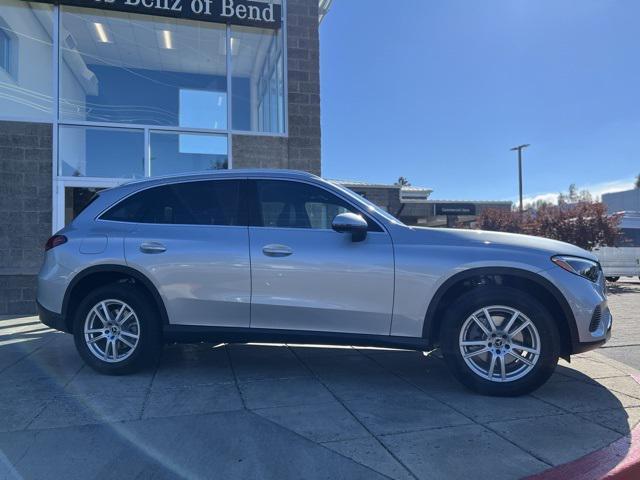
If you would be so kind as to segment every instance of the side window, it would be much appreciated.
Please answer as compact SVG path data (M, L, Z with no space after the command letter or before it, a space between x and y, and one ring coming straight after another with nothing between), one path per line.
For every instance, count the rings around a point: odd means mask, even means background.
M330 229L333 220L336 215L347 212L360 213L345 201L325 190L305 183L281 180L259 180L256 182L258 210L251 224L268 227L316 229ZM378 231L379 227L369 220L370 229Z
M214 181L199 181L173 184L150 188L141 192L134 194L116 205L100 217L105 220L141 223L199 225L224 225L233 226L246 225L246 218L245 211L240 200L240 181L234 180L218 180Z

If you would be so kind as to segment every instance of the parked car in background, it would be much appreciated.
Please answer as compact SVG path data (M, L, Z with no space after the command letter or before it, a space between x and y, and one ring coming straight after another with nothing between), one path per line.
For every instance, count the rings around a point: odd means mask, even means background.
M622 212L622 216L620 226L620 235L615 245L611 246L594 248L593 251L596 255L603 269L605 276L608 281L614 282L618 281L620 277L631 277L636 276L640 277L640 212Z
M163 342L181 341L314 343L380 346L427 351L439 346L450 369L464 385L489 395L520 395L538 388L553 372L559 358L596 348L609 338L612 319L607 305L604 277L595 255L572 245L543 238L504 233L408 227L350 190L309 174L279 170L233 170L141 180L101 192L70 224L49 239L38 283L38 304L42 323L74 335L79 354L93 369L110 374L128 373L156 359Z

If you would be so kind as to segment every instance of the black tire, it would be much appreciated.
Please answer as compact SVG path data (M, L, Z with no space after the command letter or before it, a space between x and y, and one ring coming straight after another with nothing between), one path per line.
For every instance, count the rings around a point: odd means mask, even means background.
M112 375L119 375L131 373L138 371L157 362L162 349L161 330L161 323L147 294L134 285L126 283L114 283L94 290L87 295L78 306L75 312L73 331L76 348L83 359L89 366L100 373ZM99 358L90 350L85 338L84 328L87 317L95 305L106 300L116 300L126 303L135 312L139 325L138 334L139 338L131 354L122 360L110 363Z
M613 283L617 282L620 278L619 276L610 276L605 279L609 282Z
M456 299L448 309L443 320L440 339L445 361L455 377L465 386L481 394L493 396L516 396L530 393L547 381L554 371L558 361L560 350L560 337L554 319L542 303L530 295L511 287L482 287L466 293ZM509 381L493 381L479 375L464 360L460 345L460 337L463 326L473 313L484 307L499 305L516 309L526 316L536 328L540 339L539 356L531 369L523 377ZM508 357L509 362L516 357ZM508 354L500 361L504 362Z

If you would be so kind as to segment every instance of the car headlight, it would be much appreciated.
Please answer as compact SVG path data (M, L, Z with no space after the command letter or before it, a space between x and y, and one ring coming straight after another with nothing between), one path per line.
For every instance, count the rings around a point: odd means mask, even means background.
M600 272L600 266L597 262L580 257L566 256L555 256L550 259L557 265L571 273L581 276L588 279L593 282L597 282Z

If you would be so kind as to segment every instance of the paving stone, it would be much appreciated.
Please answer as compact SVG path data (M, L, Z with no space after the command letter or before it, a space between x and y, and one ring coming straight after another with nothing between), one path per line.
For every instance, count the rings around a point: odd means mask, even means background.
M368 432L361 425L339 402L333 401L328 403L287 407L280 407L260 409L255 410L255 413L316 442L328 442L353 439L369 436Z
M152 389L184 386L207 385L219 383L234 383L234 378L227 353L224 347L215 348L211 346L195 345L176 345L165 349L153 379Z
M46 406L52 399L52 395L23 395L19 398L6 396L4 391L0 390L0 432L16 431L25 429L29 424Z
M621 393L609 390L600 386L579 381L572 381L570 382L561 382L547 383L533 393L534 397L550 403L565 410L575 413L601 410L624 407L636 406L640 406L640 400Z
M145 395L141 394L134 395L130 394L113 395L109 394L99 394L97 395L79 395L75 396L67 395L54 398L29 426L29 429L38 429L57 428L78 425L109 423L138 419L142 412Z
M216 385L202 385L162 389L152 389L146 401L142 418L165 417L209 413L242 409L243 405L240 395L235 384L218 384Z
M0 450L23 478L59 478L69 480L92 478L156 478L167 479L190 478L208 478L241 479L254 478L280 480L286 478L320 479L341 478L372 480L383 477L372 470L247 411L242 411L216 414L152 419L106 425L94 425L0 434Z
M546 464L480 425L468 425L419 431L380 437L390 451L420 479L456 479L467 480L471 478L499 480L519 478L537 473L548 468Z
M338 373L326 375L321 379L331 391L337 396L343 400L367 397L376 397L385 392L394 392L398 394L419 394L420 390L409 383L390 374L383 372L368 375L344 373L344 371L339 371Z
M522 448L548 463L558 465L571 461L607 445L620 438L620 434L588 421L579 416L571 414L566 415L491 423L489 427Z
M325 443L324 446L376 471L393 479L402 480L412 479L414 478L404 466L398 462L384 446L372 436L349 440Z
M492 397L473 394L459 384L455 389L451 388L430 392L430 395L475 421L481 423L496 421L503 421L515 419L536 417L561 414L562 410L547 403L530 396L512 397Z
M406 377L426 375L434 373L441 369L446 370L444 363L434 357L424 355L423 352L396 350L389 350L363 349L363 354L371 358L384 369L392 372L401 377Z
M584 419L595 422L607 428L612 429L623 435L628 435L640 422L640 407L633 407L625 409L619 408L615 409L579 414Z
M458 425L471 423L471 421L444 404L421 393L411 394L396 394L392 392L384 392L375 397L370 396L359 398L353 398L345 400L345 404L362 423L375 435L382 435L429 428Z
M137 373L125 375L107 375L101 374L93 370L86 365L69 383L65 388L65 392L70 395L81 395L106 394L113 395L120 394L141 393L146 392L150 385L153 377L153 371L145 371Z
M309 377L302 378L295 378L271 380L265 380L241 383L240 389L247 407L251 409L285 406L290 406L309 405L328 402L335 399L321 383L314 379Z
M620 370L603 359L601 360L596 357L578 357L574 356L569 363L563 360L560 360L558 368L559 373L579 379L586 377L593 379L612 377L626 376L625 372Z
M314 373L320 377L331 376L335 374L350 375L374 375L385 372L382 367L369 358L356 351L351 355L314 356L306 359L305 363Z
M624 377L620 377L601 379L597 380L599 384L608 389L612 390L640 399L640 383L629 375Z
M65 383L81 369L85 365L76 351L75 347L67 348L51 348L45 346L25 357L7 369L1 374L3 378L18 377L25 380L29 380L41 378L54 378Z
M245 345L227 345L229 350L234 371L239 382L253 381L257 380L287 378L306 376L311 376L310 372L301 364L295 356L287 347L283 346Z

